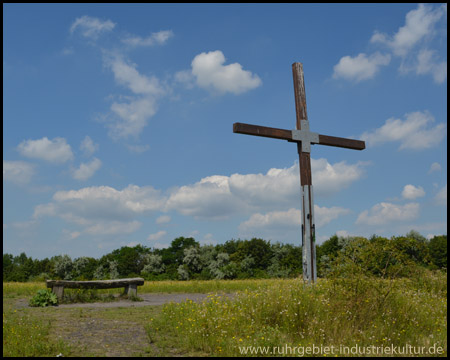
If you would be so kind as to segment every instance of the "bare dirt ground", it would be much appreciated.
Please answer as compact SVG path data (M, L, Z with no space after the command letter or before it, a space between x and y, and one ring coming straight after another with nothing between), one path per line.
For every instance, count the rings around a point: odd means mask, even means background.
M148 328L148 323L162 311L162 305L172 302L179 303L189 299L195 302L200 302L207 298L208 294L194 293L187 293L153 294L137 294L144 301L134 301L123 299L111 302L63 304L57 306L44 308L31 308L28 304L28 299L16 299L13 306L18 309L35 312L35 316L42 317L51 321L50 338L57 340L62 340L72 348L71 353L61 355L63 356L127 357L134 356L208 356L208 354L194 353L185 354L177 348L176 339L168 338L158 333L157 329ZM234 294L227 294L228 297Z

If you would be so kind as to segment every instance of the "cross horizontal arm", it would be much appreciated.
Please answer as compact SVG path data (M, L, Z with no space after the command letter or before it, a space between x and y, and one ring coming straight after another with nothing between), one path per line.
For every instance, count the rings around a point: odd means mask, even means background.
M337 147L352 149L357 150L361 150L365 149L365 141L344 138L325 135L320 135L319 133L319 144Z
M256 125L247 124L241 123L233 123L233 132L236 133L259 136L287 140L292 140L292 134L291 130L287 130L283 129L267 127Z
M233 123L233 132L238 133L257 136L281 139L293 142L300 142L294 138L291 130L267 127L242 123ZM318 134L319 140L318 142L311 142L312 144L316 144L338 147L359 150L365 149L365 141L344 138L325 135Z

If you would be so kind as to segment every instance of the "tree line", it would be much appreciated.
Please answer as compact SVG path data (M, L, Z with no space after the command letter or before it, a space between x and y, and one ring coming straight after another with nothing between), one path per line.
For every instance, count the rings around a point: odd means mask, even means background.
M83 280L142 277L148 280L191 280L262 278L281 278L298 277L302 272L302 247L289 244L274 243L258 238L247 240L230 240L218 245L201 245L192 237L178 237L172 241L168 248L154 249L140 245L132 247L122 247L97 259L90 257L81 257L73 259L68 255L60 255L40 260L27 257L25 253L15 256L8 254L3 254L3 281L42 281L46 279ZM404 236L395 236L390 239L374 235L368 239L363 237L339 237L335 235L316 247L317 269L319 277L327 277L350 268L375 276L407 276L412 269L422 268L447 270L447 235L435 236L429 240L415 231L411 231Z

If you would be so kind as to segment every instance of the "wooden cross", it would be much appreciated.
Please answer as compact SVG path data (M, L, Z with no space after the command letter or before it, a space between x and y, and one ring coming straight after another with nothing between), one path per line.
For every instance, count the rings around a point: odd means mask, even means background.
M233 123L233 132L238 133L280 139L286 140L290 142L296 142L299 156L302 210L302 230L303 280L309 283L314 283L316 279L315 230L313 196L310 155L311 148L311 144L317 144L358 150L362 150L366 147L364 141L350 139L318 134L310 131L307 113L305 90L302 63L293 63L292 67L294 83L294 87L296 111L296 130L289 130L239 123Z

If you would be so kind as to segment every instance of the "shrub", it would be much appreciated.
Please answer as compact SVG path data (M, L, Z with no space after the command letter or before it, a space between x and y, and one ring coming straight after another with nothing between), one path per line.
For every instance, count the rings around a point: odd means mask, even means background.
M29 304L30 306L35 307L40 307L38 306L45 307L51 305L57 305L58 301L56 294L54 294L51 290L47 289L40 289L42 290L38 290L37 294L30 299Z

